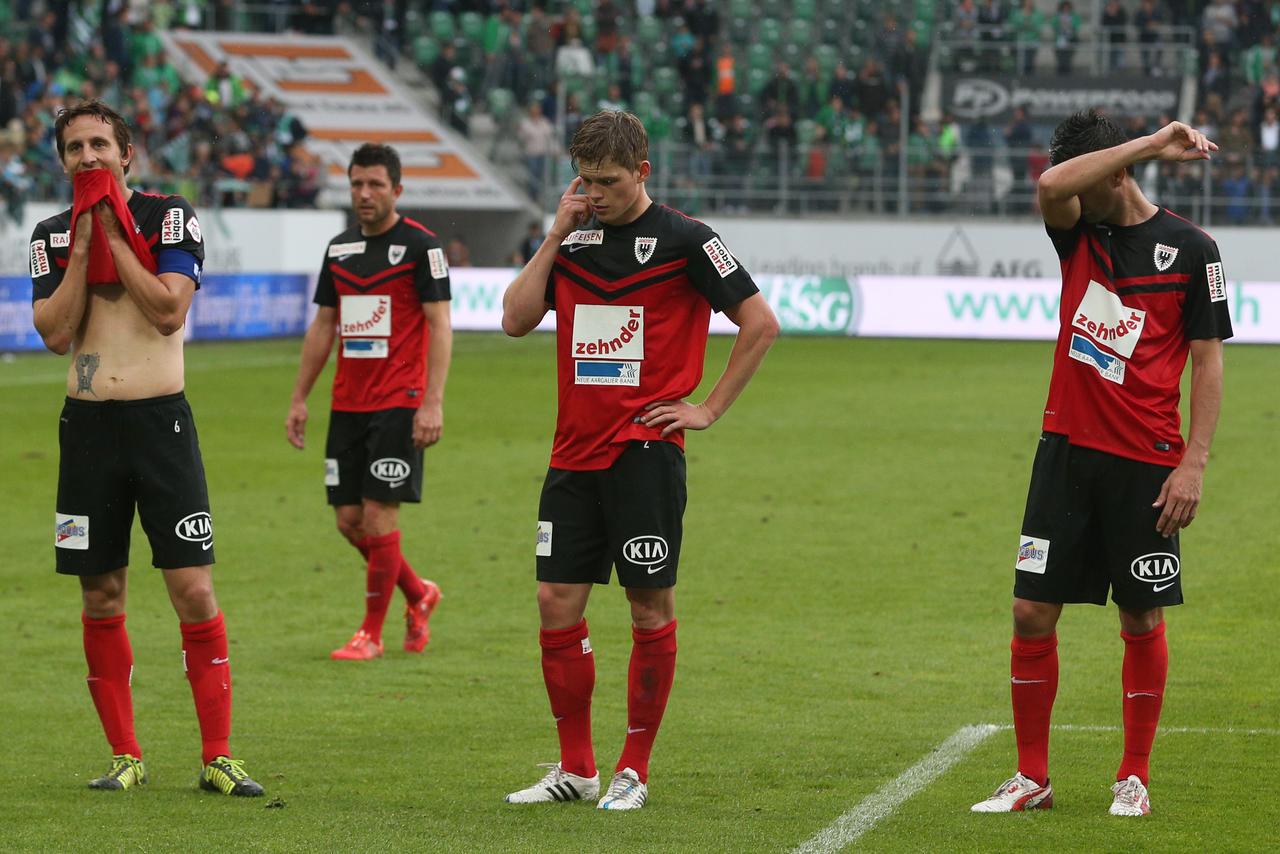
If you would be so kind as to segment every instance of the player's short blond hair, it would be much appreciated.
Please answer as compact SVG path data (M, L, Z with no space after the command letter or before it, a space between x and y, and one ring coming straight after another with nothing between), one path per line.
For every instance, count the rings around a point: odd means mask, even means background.
M569 148L569 152L574 168L578 169L581 164L592 166L609 161L629 171L637 171L641 163L648 159L648 142L647 133L641 120L632 113L620 110L603 110L586 119L575 134Z

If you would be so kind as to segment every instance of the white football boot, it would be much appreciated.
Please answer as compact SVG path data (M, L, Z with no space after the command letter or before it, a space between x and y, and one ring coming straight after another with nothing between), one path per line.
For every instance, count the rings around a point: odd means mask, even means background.
M1053 792L1048 780L1043 787L1020 773L1001 784L989 798L972 806L971 812L990 813L1020 811L1051 808L1053 804Z
M1116 782L1112 788L1114 798L1109 811L1111 815L1136 817L1148 815L1151 810L1149 797L1147 788L1136 775L1131 775L1125 780Z
M553 764L545 763L538 765L549 769L545 776L537 783L530 787L508 794L505 798L506 803L519 804L553 802L564 802L596 798L599 793L599 774L589 778L580 776L564 771L558 762Z
M615 774L605 794L598 802L598 808L605 810L633 810L642 808L647 800L647 784L640 781L637 773L628 766Z

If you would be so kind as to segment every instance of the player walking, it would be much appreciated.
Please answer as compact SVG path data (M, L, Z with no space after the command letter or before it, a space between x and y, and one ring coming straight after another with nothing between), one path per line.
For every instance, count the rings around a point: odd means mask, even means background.
M1041 436L1033 468L1015 568L1011 684L1019 772L972 809L977 812L1006 812L1053 806L1048 764L1050 716L1058 681L1056 624L1064 603L1089 602L1105 606L1108 588L1118 608L1123 643L1122 694L1124 750L1113 790L1112 815L1139 816L1149 813L1148 766L1164 693L1168 663L1163 607L1182 604L1178 531L1194 520L1222 396L1222 341L1232 335L1221 259L1215 241L1190 222L1148 201L1132 175L1134 164L1148 160L1188 161L1208 159L1217 146L1193 128L1175 121L1151 135L1131 140L1112 121L1091 111L1074 115L1057 127L1051 143L1051 168L1040 178L1038 192L1046 228L1062 262L1061 324ZM1185 446L1180 432L1179 383L1189 351L1192 361L1189 435Z
M367 561L365 620L350 641L330 655L337 660L369 660L383 655L382 630L394 588L398 586L407 599L404 650L421 653L430 638L428 619L442 596L436 584L419 578L402 555L398 517L400 502L419 503L422 493L423 449L440 441L443 425L443 396L451 356L450 283L443 247L433 232L395 210L402 188L400 159L391 146L366 143L354 152L348 169L352 206L359 224L330 240L314 297L318 310L305 336L299 371L286 422L287 439L297 448L303 448L308 411L305 400L327 361L336 336L341 338L326 448L325 487L340 531Z
M676 653L674 595L686 495L683 430L707 428L720 418L747 385L777 334L777 320L746 271L707 226L650 200L644 184L650 173L646 132L634 114L605 110L585 121L569 148L579 175L564 194L545 242L504 293L503 329L512 337L534 330L549 309L556 309L559 405L552 455L540 502L536 552L543 674L560 740L560 759L537 784L506 796L512 804L597 798L600 787L591 738L590 705L596 676L584 613L593 583L607 584L614 564L631 606L634 640L628 676L628 724L626 740L611 783L597 805L603 809L638 809L646 803L649 757L673 681ZM739 328L727 366L706 401L695 405L683 400L699 386L711 311L723 311Z
M212 587L213 529L201 455L192 412L184 396L183 325L201 276L204 248L196 215L186 199L131 191L124 180L134 155L130 130L120 115L99 101L87 101L60 112L54 124L56 147L65 172L77 183L77 197L90 183L98 188L100 202L75 206L36 225L30 247L34 324L49 350L73 354L59 429L60 460L55 529L56 571L80 577L83 605L83 636L90 692L114 756L108 773L88 783L94 789L121 790L148 782L134 727L131 688L133 661L125 610L131 527L136 506L181 625L183 664L194 698L202 743L201 788L239 796L262 795L262 787L247 776L241 761L230 758L231 681L226 630Z

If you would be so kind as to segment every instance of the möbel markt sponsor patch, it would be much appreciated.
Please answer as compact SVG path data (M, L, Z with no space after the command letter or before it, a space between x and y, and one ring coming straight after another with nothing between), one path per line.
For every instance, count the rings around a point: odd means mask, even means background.
M427 253L431 277L434 279L442 279L447 277L449 273L449 269L447 259L443 248L430 248Z
M1206 278L1211 302L1219 302L1227 299L1226 283L1221 262L1206 263Z
M719 276L723 279L737 270L739 266L734 257L727 249L719 237L714 237L701 245L703 250L710 260Z
M1023 535L1019 538L1019 547L1015 564L1015 570L1042 575L1046 572L1047 560L1051 540Z
M183 242L184 218L184 213L181 207L173 207L166 212L161 228L161 244L166 245L174 245Z
M37 278L49 274L50 270L50 265L46 248L46 241L42 239L30 242L30 269L32 278Z

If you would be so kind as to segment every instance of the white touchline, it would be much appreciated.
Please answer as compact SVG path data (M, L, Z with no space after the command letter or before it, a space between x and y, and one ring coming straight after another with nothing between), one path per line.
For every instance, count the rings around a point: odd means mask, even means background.
M793 854L822 854L839 851L855 842L882 820L892 814L899 805L929 785L994 733L1013 730L1012 724L977 724L959 729L930 754L832 822L829 826L793 850ZM1212 734L1280 737L1280 729L1221 727L1160 727L1157 734ZM1121 732L1123 727L1112 725L1086 725L1058 724L1051 727L1054 731L1077 732Z
M854 842L890 814L906 800L926 787L948 770L969 752L1003 727L991 724L980 724L961 728L928 755L835 820L826 828L795 849L795 854L821 854L838 851Z

